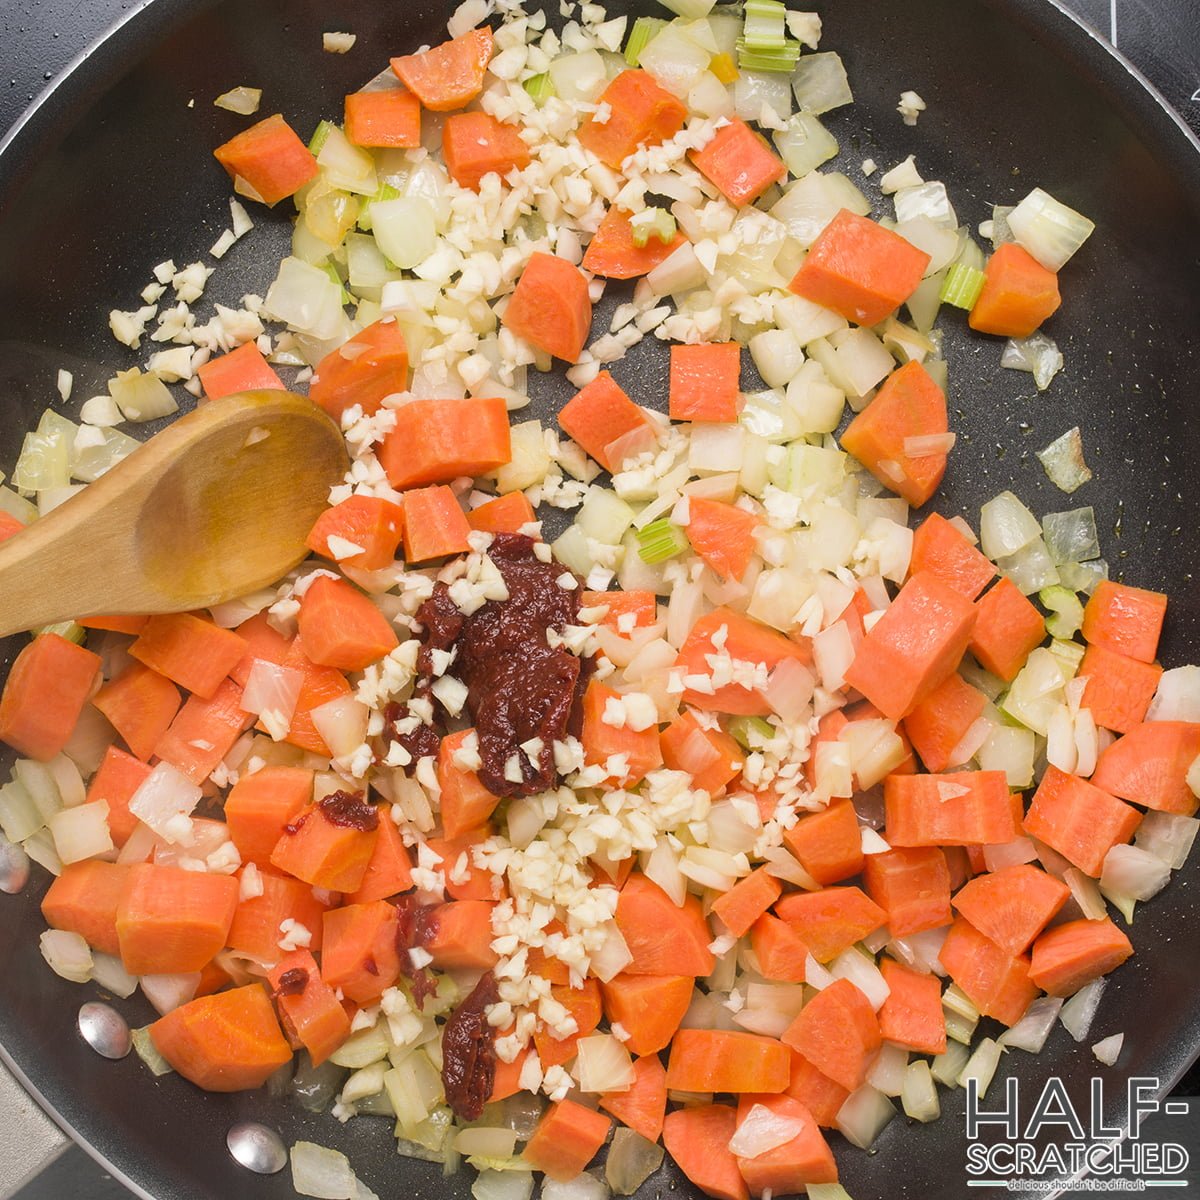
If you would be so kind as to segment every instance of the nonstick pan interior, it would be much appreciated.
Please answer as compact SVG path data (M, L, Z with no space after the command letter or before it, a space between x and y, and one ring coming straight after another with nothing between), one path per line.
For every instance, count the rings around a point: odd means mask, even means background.
M1191 523L1200 499L1195 303L1200 295L1200 153L1181 128L1100 44L1046 0L831 0L823 8L825 44L845 57L858 103L828 121L844 148L836 165L857 180L864 157L887 166L914 152L924 176L947 181L961 218L976 223L1038 184L1094 218L1098 232L1064 275L1065 305L1050 329L1066 356L1066 371L1039 397L1029 376L999 369L999 344L970 336L946 320L952 426L960 436L938 509L977 520L980 502L1009 487L1039 513L1092 504L1115 575L1172 595L1163 662L1172 667L1200 657L1200 604L1194 582L1200 551ZM452 3L290 0L154 0L57 85L0 154L0 464L12 465L24 432L52 399L57 368L74 371L76 398L86 398L135 359L107 333L108 309L132 307L155 262L201 259L227 222L227 182L208 151L241 127L242 120L212 107L211 98L237 84L264 88L264 113L282 111L303 131L384 65L386 57L441 38ZM5 1056L59 1119L141 1193L165 1200L236 1196L291 1197L290 1179L248 1177L224 1151L225 1130L239 1118L269 1119L290 1140L303 1137L344 1149L365 1181L383 1197L466 1197L470 1174L444 1180L439 1167L396 1157L389 1122L364 1118L346 1125L271 1104L264 1093L208 1096L173 1076L155 1081L134 1057L115 1064L97 1058L73 1032L77 1006L97 993L53 977L37 955L43 878L0 906L0 1040ZM1193 1002L1194 892L1200 872L1194 861L1157 900L1137 910L1136 957L1111 979L1095 1033L1126 1033L1119 1071L1171 1081L1200 1048L1200 1012ZM942 1093L943 1119L928 1128L894 1120L870 1155L837 1145L844 1183L852 1196L954 1200L965 1194L962 1093ZM222 301L265 289L289 240L287 213L254 211L259 227L222 262L208 292ZM1059 1028L1040 1057L1011 1053L1001 1069L1031 1082L1056 1073L1082 1097L1097 1064ZM1050 486L1032 453L1077 424L1096 478L1069 499ZM642 404L665 404L665 349L652 340L637 348L614 372ZM561 374L535 380L533 413L546 420L571 392ZM894 106L909 87L929 104L915 130L902 125ZM321 32L352 29L358 44L346 57L322 53ZM692 1190L666 1167L643 1186L643 1196ZM122 1004L136 1025L151 1019L150 1008L133 999ZM1110 1086L1109 1117L1121 1116L1119 1088ZM611 13L653 10L615 0ZM6 665L21 645L12 638L2 648ZM613 287L600 317L620 300Z

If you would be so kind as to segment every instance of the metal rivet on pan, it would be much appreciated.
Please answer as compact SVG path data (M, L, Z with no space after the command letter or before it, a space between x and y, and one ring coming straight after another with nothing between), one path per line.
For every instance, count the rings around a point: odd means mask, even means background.
M132 1046L130 1028L124 1017L109 1005L99 1002L88 1002L81 1006L77 1020L79 1032L90 1047L105 1058L116 1060L123 1058L129 1053Z
M23 848L0 836L0 892L11 895L21 892L27 884L30 874L30 860Z
M227 1146L234 1159L242 1166L255 1173L266 1175L280 1172L288 1162L288 1155L282 1139L276 1131L261 1123L247 1121L232 1125L227 1135Z

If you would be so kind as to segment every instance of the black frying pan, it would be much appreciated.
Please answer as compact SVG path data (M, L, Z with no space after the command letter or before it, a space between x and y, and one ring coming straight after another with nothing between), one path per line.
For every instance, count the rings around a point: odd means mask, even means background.
M927 178L946 179L962 217L975 223L1039 185L1095 218L1099 231L1065 273L1066 304L1051 326L1068 368L1041 397L1026 376L998 369L999 344L969 336L947 320L953 424L960 437L939 508L976 518L981 500L1010 487L1039 513L1092 503L1116 574L1172 595L1162 660L1176 666L1200 654L1200 606L1193 578L1200 560L1192 523L1200 507L1200 421L1195 396L1200 275L1200 146L1122 62L1050 0L827 0L825 44L847 60L858 103L830 119L849 169L869 156L887 165L914 151ZM303 132L397 53L442 38L452 0L157 0L116 31L33 111L0 152L0 463L13 463L24 431L53 395L55 369L74 370L77 402L133 360L107 334L107 309L132 306L156 261L199 259L227 223L227 181L208 152L245 123L212 107L212 97L238 83L265 89L264 113L283 110ZM265 1094L208 1095L173 1077L155 1081L134 1057L113 1064L96 1057L74 1033L77 1007L97 992L53 977L38 955L40 875L21 898L0 898L0 1054L63 1126L141 1195L161 1199L293 1196L289 1179L249 1177L225 1152L225 1131L238 1118L268 1119L291 1141L302 1137L342 1148L380 1196L468 1196L469 1173L444 1181L439 1167L396 1157L389 1122L363 1118L344 1126L271 1103ZM1200 870L1195 859L1160 898L1138 910L1134 936L1138 955L1110 980L1096 1033L1126 1032L1119 1073L1158 1077L1167 1089L1200 1051L1200 1007L1194 1003L1195 899ZM965 1195L962 1093L943 1094L943 1120L930 1128L894 1121L869 1157L835 1140L844 1183L853 1196L955 1200ZM289 241L286 204L232 252L222 273L261 295ZM1040 1058L1012 1052L1001 1069L1030 1082L1058 1073L1082 1099L1096 1064L1060 1028ZM1078 423L1096 479L1068 499L1046 481L1032 453ZM643 403L663 402L665 354L651 339L615 372ZM929 104L915 131L902 126L893 108L905 88L917 89ZM535 412L546 417L569 391L556 376L535 381ZM321 52L324 29L353 29L359 44L345 58ZM668 1167L645 1184L643 1195L693 1190ZM649 1L610 0L610 12L650 12ZM135 1025L152 1017L149 1007L134 999L122 1005ZM1107 1117L1120 1121L1124 1105L1111 1086ZM7 664L21 644L12 638L1 649ZM617 302L611 287L602 314Z

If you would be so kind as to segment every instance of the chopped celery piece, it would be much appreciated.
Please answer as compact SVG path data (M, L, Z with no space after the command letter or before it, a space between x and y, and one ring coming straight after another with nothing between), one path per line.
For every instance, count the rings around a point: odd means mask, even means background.
M344 305L351 303L351 298L344 285L344 281L338 273L337 269L332 262L326 262L323 268L324 273L341 289L341 303Z
M523 85L525 90L536 103L540 105L546 100L557 94L552 78L548 72L544 72L525 81Z
M1047 631L1056 639L1071 639L1082 628L1083 616L1083 607L1075 592L1060 586L1052 586L1041 591L1038 596L1042 606L1053 614L1046 619Z
M743 749L749 751L760 748L775 737L777 732L767 719L759 717L736 717L729 723L729 732Z
M768 48L749 46L743 37L737 41L738 60L737 64L740 69L753 71L791 73L799 60L801 47L799 42L782 41L776 46Z
M676 556L688 549L689 543L685 534L681 528L673 524L666 518L660 518L637 531L637 536L639 556L647 563L656 564Z
M650 207L631 217L632 241L637 248L644 248L653 236L664 244L669 244L676 236L676 223L674 218L667 210L657 207Z
M635 21L626 44L624 55L627 63L631 68L636 68L639 64L641 53L649 43L667 24L666 20L650 17L639 17Z
M1077 563L1065 563L1059 566L1060 583L1076 591L1091 594L1098 583L1108 578L1108 564L1103 558Z
M86 635L86 630L72 621L66 621L37 628L32 631L37 636L49 633L56 634L66 640L78 644L82 644Z
M772 51L784 44L786 36L786 8L780 0L747 0L744 7L745 15L742 41L747 49Z
M334 127L333 123L327 120L321 120L317 126L309 143L309 151L315 156L321 152Z
M986 280L984 272L958 261L949 268L939 294L941 301L965 310L971 310L979 298Z

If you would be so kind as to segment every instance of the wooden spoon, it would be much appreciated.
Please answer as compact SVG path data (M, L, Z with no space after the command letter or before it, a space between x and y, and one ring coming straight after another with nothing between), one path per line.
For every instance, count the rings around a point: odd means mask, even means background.
M309 399L286 392L266 390L235 394L206 404L173 423L77 495L0 546L0 635L91 615L180 612L225 602L274 582L306 557L305 537L328 502L329 487L341 482L349 463L344 441L335 423Z

